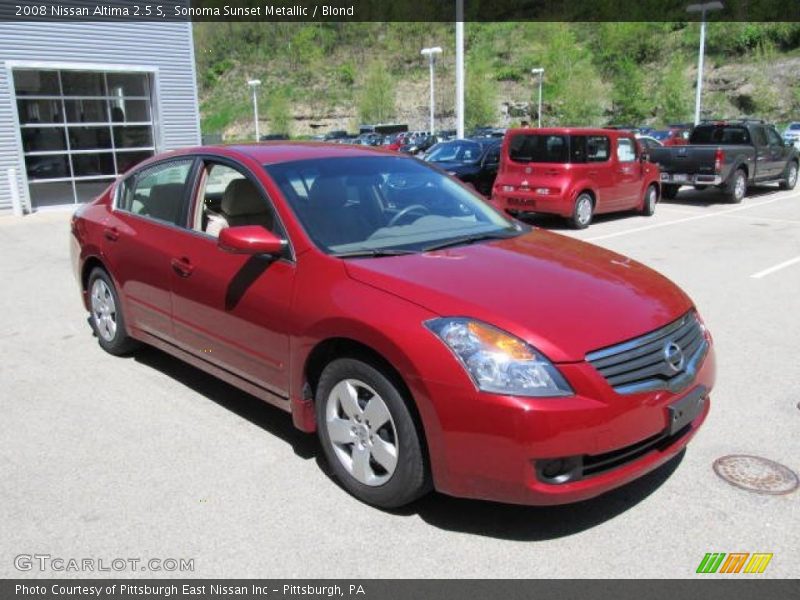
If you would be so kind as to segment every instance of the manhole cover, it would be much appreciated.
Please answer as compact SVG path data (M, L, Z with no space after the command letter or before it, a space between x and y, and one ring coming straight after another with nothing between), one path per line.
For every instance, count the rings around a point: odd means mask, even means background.
M746 455L730 455L717 459L713 464L713 468L716 474L725 481L736 487L757 493L778 495L791 493L798 488L798 477L794 472L785 466L762 457Z

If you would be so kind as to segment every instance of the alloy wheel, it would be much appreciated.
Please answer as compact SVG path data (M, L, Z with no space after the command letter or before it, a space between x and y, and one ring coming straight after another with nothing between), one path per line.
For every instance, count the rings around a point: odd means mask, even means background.
M738 175L736 180L735 185L734 193L737 200L740 200L744 198L745 192L746 183L744 175Z
M588 224L591 218L592 209L592 205L591 201L588 197L584 196L579 199L578 204L576 211L578 220L582 226Z
M103 279L98 278L93 282L91 290L91 297L92 317L97 331L104 341L111 342L115 338L117 329L117 311L113 295L109 287Z
M798 172L798 168L796 164L792 163L789 168L789 173L787 179L787 184L789 188L793 188L796 183Z
M387 404L373 388L358 379L345 379L335 385L328 396L325 411L325 427L336 457L348 473L361 484L374 487L386 483L393 475L397 466L399 448L397 431Z

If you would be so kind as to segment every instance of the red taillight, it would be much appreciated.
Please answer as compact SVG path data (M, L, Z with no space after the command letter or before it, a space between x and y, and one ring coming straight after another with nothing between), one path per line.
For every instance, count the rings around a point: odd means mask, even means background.
M715 172L720 174L725 157L724 152L721 148L717 148L715 155Z

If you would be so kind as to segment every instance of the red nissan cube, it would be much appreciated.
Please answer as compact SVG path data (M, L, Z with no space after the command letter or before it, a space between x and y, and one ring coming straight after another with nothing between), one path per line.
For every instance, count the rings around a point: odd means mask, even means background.
M300 430L317 433L330 468L346 490L365 502L385 508L407 504L432 489L457 496L526 504L561 504L590 498L644 475L680 452L705 420L715 376L712 340L690 298L666 278L625 256L511 220L457 180L414 158L372 148L282 142L273 144L197 148L156 156L123 176L94 201L80 208L71 221L72 259L92 328L102 349L116 355L133 352L140 343L154 346L286 411Z
M646 153L642 152L633 133L623 130L576 128L551 128L535 129L526 128L508 130L503 143L499 171L493 187L492 201L496 207L516 216L532 213L554 214L567 218L574 228L587 228L596 214L635 210L647 216L653 215L660 196L659 167L647 161Z

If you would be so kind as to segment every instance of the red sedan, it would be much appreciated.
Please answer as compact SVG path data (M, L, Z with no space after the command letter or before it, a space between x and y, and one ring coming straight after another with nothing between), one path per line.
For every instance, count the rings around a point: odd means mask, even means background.
M291 413L294 424L305 432L317 431L330 468L346 489L363 501L382 507L403 506L432 488L451 495L528 504L558 504L590 498L644 475L681 451L706 418L715 371L711 339L691 300L666 278L621 255L508 219L455 179L415 159L369 148L290 143L198 148L154 157L125 175L96 200L80 208L71 222L73 263L99 344L112 355L132 352L139 343L150 344Z

